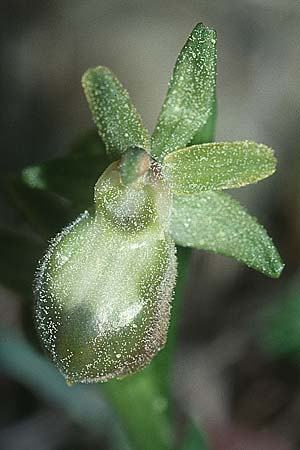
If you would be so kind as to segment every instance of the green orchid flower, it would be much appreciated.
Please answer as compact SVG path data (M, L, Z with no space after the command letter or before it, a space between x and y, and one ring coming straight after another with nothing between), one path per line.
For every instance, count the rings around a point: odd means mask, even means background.
M53 240L37 271L35 286L37 327L43 343L56 365L70 382L92 382L124 377L139 370L149 363L166 342L172 297L176 278L176 245L210 251L231 257L268 276L278 278L283 268L283 263L271 239L263 227L223 190L247 185L263 179L275 172L276 160L272 150L264 145L248 141L207 143L212 137L216 112L216 32L199 23L191 33L177 60L164 103L152 136L146 130L126 91L109 69L101 66L90 69L83 75L83 87L96 125L111 163L97 181L94 192L94 203ZM50 164L43 167L26 169L22 176L28 184L43 189L45 177L53 168ZM61 185L58 181L53 187L54 192L61 194ZM80 155L75 158L80 167ZM98 170L92 158L93 170Z

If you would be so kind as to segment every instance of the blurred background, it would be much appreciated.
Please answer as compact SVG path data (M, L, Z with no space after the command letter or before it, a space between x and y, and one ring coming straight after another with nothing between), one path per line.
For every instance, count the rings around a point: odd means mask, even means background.
M269 179L233 193L268 229L287 265L280 280L271 280L226 258L202 252L193 253L183 307L176 364L172 382L179 414L188 414L209 434L214 450L291 450L300 449L300 159L300 0L130 0L61 0L43 1L1 0L0 10L1 102L1 176L16 172L27 165L35 164L63 155L78 133L91 128L91 119L81 86L81 76L88 67L101 64L111 68L129 91L148 129L152 130L161 106L176 57L195 24L200 21L218 31L218 115L216 140L250 139L274 147L279 161L277 173ZM119 432L104 402L90 390L76 391L75 400L65 395L64 387L39 359L31 359L30 349L14 333L23 330L23 300L11 289L0 285L0 323L12 332L10 346L0 345L0 450L52 450L111 449L106 441L107 429ZM5 192L0 190L0 227L17 232L29 232L26 223L15 210ZM53 390L49 393L41 379L53 380ZM94 421L101 410L101 422Z

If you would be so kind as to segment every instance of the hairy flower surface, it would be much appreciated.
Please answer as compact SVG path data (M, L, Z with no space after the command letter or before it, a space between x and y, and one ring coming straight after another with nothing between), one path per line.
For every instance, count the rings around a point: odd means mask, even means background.
M221 191L257 182L273 174L276 168L276 160L272 149L262 144L246 141L212 143L216 109L216 32L198 23L192 32L178 58L154 132L150 137L130 99L129 94L108 68L100 66L88 70L83 77L83 87L99 134L105 146L108 158L113 161L98 180L94 190L94 205L83 206L90 209L82 214L53 240L37 271L35 284L37 328L44 346L59 369L70 382L84 382L103 381L133 373L144 367L165 344L169 323L171 302L176 278L176 261L175 244L214 252L231 257L273 278L277 278L284 267L275 246L264 228L236 201ZM32 188L49 190L64 197L76 206L85 202L89 195L84 186L89 186L95 171L94 162L99 160L101 153L90 149L88 153L70 157L64 164L71 175L66 181L64 171L58 176L62 161L40 167L32 167L23 172L24 181Z
M176 269L175 242L165 233L170 211L170 193L161 175L158 165L154 162L146 174L127 186L122 184L118 162L111 165L98 180L95 189L95 214L86 212L54 239L41 263L37 276L35 289L37 326L43 342L58 367L70 382L104 381L113 377L121 377L139 369L149 362L165 342L169 320L171 299L175 282Z

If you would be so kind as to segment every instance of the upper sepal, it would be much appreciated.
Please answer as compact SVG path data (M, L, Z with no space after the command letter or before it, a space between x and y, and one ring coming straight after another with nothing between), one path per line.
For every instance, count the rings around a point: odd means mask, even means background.
M160 113L157 124L153 133L151 141L151 154L161 162L166 154L189 144L195 136L206 124L210 116L214 114L213 110L215 101L216 73L216 31L199 23L193 30L177 59L164 104Z

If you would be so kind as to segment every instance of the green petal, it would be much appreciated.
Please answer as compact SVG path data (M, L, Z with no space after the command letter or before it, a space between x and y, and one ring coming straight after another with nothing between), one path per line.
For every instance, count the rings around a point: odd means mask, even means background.
M216 71L216 33L213 29L203 26L203 24L198 24L191 33L177 60L169 86L165 102L164 103L155 129L152 138L152 155L161 161L166 154L187 145L201 128L205 125L212 112L215 99Z
M215 252L222 255L232 257L248 266L274 278L278 278L284 266L278 253L271 239L265 230L254 217L250 216L239 203L226 194L215 192L207 192L198 195L188 196L174 196L170 228L170 233L177 244Z
M264 145L253 142L246 141L242 142L236 142L212 143L193 146L178 150L166 156L163 166L165 174L169 181L173 192L180 194L194 194L203 191L226 189L239 187L256 182L271 175L276 170L276 159L271 149Z
M147 132L142 125L141 119L131 101L128 93L117 79L108 68L100 66L89 69L84 75L82 79L83 88L92 113L93 118L99 133L105 143L108 154L117 159L125 152L128 147L138 146L146 149L150 147L150 139Z

